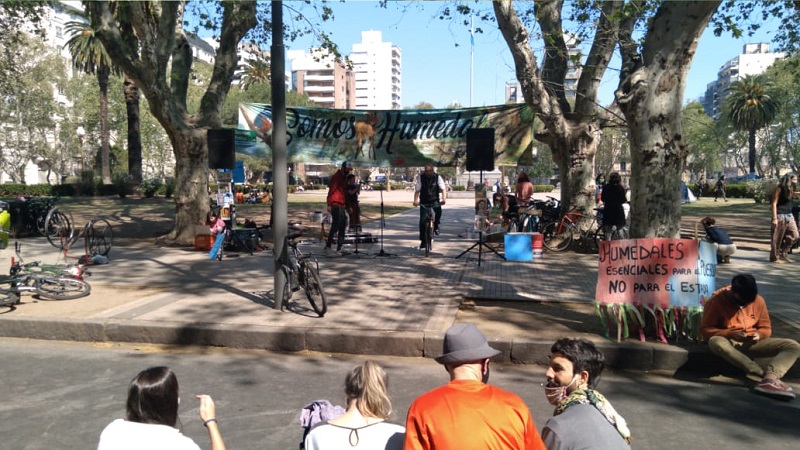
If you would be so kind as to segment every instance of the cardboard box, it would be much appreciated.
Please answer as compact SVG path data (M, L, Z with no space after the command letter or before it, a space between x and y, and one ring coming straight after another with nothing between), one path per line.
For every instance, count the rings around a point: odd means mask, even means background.
M205 234L203 235L196 235L194 241L194 249L201 251L210 251L214 243L214 236L209 234Z
M532 253L531 234L527 233L507 233L505 236L505 259L509 261L532 261Z

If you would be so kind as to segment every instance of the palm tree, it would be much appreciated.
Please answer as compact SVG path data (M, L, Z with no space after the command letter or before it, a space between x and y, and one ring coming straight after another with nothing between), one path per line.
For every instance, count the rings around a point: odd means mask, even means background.
M66 33L72 37L66 42L72 56L73 67L83 72L96 75L100 91L101 159L101 168L102 180L104 184L111 184L110 160L109 155L108 104L108 82L111 74L120 75L122 71L115 67L100 40L96 38L93 30L88 23L77 21L71 21L66 24L65 29Z
M266 83L270 83L270 61L262 56L261 55L249 60L246 64L243 73L241 86L242 90L246 90L251 86L255 84Z
M728 95L725 101L726 115L735 129L749 132L749 152L748 156L749 162L749 174L755 174L756 148L756 131L765 127L775 118L780 107L780 101L769 94L771 84L762 74L753 76L746 76L742 79L733 83L725 90Z

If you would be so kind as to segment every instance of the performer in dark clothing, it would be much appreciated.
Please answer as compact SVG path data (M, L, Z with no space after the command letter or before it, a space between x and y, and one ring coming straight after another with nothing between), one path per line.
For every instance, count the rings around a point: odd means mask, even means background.
M622 186L621 177L618 172L614 172L609 175L608 183L603 188L601 195L601 199L604 205L603 214L603 223L606 238L610 240L611 238L622 239L627 238L626 219L623 205L627 203L626 194L626 189Z
M439 235L439 228L442 212L441 205L444 205L446 201L446 187L443 180L434 170L432 165L426 164L417 181L415 189L413 205L416 206L422 205L427 208L420 208L419 234L421 243L420 247L424 249L425 245L423 241L425 222L427 218L428 208L432 208L434 212L434 230L435 235Z

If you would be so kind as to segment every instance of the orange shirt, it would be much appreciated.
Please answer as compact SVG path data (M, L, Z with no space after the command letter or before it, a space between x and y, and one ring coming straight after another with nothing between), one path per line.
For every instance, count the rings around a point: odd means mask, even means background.
M417 398L409 409L406 424L405 450L422 449L487 450L512 449L545 449L528 408L517 395L494 386L471 380L454 380Z
M757 295L755 301L744 307L740 307L733 302L733 296L729 285L714 292L705 304L702 322L700 330L705 339L715 336L721 336L729 338L736 332L743 331L749 334L757 331L762 339L770 338L772 332L770 320L765 302L761 295Z

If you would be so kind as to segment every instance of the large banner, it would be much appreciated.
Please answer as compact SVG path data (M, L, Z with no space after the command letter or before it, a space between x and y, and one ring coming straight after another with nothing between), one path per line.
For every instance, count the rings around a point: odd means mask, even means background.
M644 239L607 241L600 243L598 277L596 292L596 301L602 304L613 304L622 303L657 306L665 309L671 307L700 307L715 289L716 263L716 248L708 242L689 239L675 239L651 238Z
M494 152L495 165L517 164L520 159L529 160L533 141L532 128L534 117L528 105L501 105L475 108L426 110L353 110L289 107L286 112L287 128L287 152L289 162L315 162L336 164L347 159L358 165L403 167L423 165L429 163L439 166L463 166L466 162L466 135L469 128L495 128L495 146L484 150ZM272 107L266 104L242 103L239 109L239 119L236 137L236 152L264 158L272 158Z

